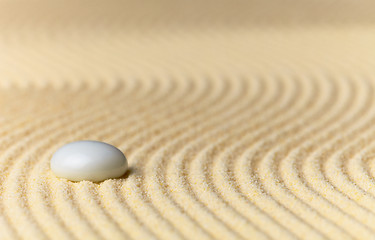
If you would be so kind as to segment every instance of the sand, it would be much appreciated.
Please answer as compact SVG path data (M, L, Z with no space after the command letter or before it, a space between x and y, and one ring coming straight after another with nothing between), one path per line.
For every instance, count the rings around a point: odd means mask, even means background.
M0 5L0 239L308 239L375 239L375 233L375 18L373 1L261 1L154 1L147 4L128 1L93 1L1 0ZM68 142L87 139L107 142L124 151L131 169L122 178L93 183L88 181L72 182L55 177L49 167L50 158L57 149Z

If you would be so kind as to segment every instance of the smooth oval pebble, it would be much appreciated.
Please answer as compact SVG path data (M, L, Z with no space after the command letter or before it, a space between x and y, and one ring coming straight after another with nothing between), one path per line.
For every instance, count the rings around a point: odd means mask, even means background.
M52 157L50 164L51 169L57 177L65 178L72 181L78 181L85 180L97 182L112 178L116 178L121 176L126 172L128 167L127 160L123 153L115 147L109 144L103 142L86 140L84 141L78 141L69 143L58 149Z

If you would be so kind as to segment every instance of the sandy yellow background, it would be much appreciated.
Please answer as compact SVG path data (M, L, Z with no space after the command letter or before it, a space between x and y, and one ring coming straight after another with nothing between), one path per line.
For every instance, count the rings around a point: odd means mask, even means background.
M0 239L261 239L375 239L375 3L371 1L328 0L304 1L176 1L166 0L146 1L0 0ZM56 149L69 142L84 139L104 141L119 147L128 158L130 169L123 178L94 183L85 181L76 183L56 178L49 168L49 160Z

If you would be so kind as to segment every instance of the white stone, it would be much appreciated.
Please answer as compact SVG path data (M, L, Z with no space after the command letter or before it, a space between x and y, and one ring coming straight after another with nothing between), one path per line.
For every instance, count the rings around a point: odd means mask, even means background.
M85 180L97 182L112 178L116 178L122 176L127 171L128 165L127 160L123 153L120 150L113 146L103 142L93 141L78 141L76 142L69 143L58 149L52 157L50 164L51 169L57 177L65 178L72 181L78 181Z

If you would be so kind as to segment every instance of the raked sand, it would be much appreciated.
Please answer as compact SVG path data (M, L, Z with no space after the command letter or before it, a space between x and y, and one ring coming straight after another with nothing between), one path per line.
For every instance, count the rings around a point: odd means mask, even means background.
M375 239L375 18L373 1L296 1L181 1L163 0L139 2L125 1L94 1L0 0L0 239L110 239L341 239ZM55 177L49 167L50 158L57 149L68 142L87 139L107 142L124 151L131 167L125 176L96 183L85 181L76 183Z

